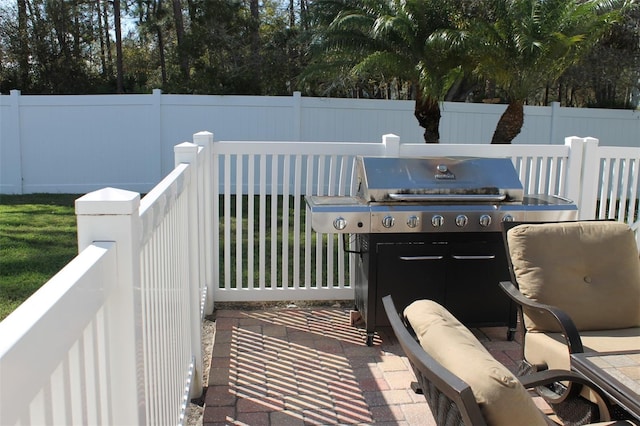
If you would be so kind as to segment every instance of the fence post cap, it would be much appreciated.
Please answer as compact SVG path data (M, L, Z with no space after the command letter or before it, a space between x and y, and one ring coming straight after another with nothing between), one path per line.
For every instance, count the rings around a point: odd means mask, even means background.
M195 144L191 142L183 142L174 146L174 150L191 150L198 149L198 145Z
M135 212L139 208L140 202L140 194L136 192L109 187L88 193L79 198L75 202L76 215L129 215Z

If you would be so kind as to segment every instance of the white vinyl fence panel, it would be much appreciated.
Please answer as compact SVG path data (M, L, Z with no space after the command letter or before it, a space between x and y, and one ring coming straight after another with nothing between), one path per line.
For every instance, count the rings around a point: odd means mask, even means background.
M205 309L213 309L206 297L211 277L211 216L210 171L211 134L197 134L193 139L201 144L183 143L175 147L175 168L141 200L138 193L108 187L76 199L79 255L0 324L0 425L58 424L114 424L119 425L184 424L188 401L202 393L201 323Z
M377 141L382 134L396 134L406 143L423 143L423 131L414 118L414 101L302 97L298 91L291 96L240 96L163 94L155 89L151 95L115 95L51 96L23 95L13 90L9 96L0 95L0 193L84 193L107 187L112 187L146 193L174 168L174 146L177 141L191 140L194 130L215 128L218 139L233 141L285 141L297 143L334 142L369 143ZM640 147L640 111L561 107L555 103L550 106L524 106L525 118L521 133L512 141L516 145L562 145L565 137L572 135L598 137L601 145ZM507 105L442 102L441 107L440 144L489 145L495 126Z

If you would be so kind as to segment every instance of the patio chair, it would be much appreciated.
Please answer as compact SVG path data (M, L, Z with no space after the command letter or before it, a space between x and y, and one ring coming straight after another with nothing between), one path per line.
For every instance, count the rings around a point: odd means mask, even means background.
M587 380L570 371L550 370L518 378L492 356L466 327L442 306L431 300L418 300L409 305L402 314L397 311L391 296L383 297L383 305L393 331L410 363L418 381L410 386L416 391L424 394L437 425L464 425L471 426L494 425L526 425L530 426L556 424L539 409L526 389L560 380L573 381L591 387L599 398L602 421L609 421L608 404L601 390ZM610 422L605 424L631 424L626 422Z
M505 224L505 239L513 282L503 282L499 285L518 305L521 331L523 335L523 363L520 373L550 369L570 369L570 353L640 350L640 260L634 234L629 226L621 222L597 220L559 223L531 223ZM579 391L583 398L593 401L593 397L587 390L568 386L574 397ZM553 407L561 417L575 416L580 410L574 406L573 414L565 413L561 405ZM580 405L580 398L566 398L574 405ZM566 392L563 386L557 386L555 391Z

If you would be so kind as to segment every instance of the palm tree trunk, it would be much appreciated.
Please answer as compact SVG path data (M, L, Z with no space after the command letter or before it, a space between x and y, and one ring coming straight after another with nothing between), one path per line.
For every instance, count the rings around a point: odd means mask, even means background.
M523 103L522 101L516 100L517 101L512 101L508 104L507 108L500 118L498 122L492 138L491 144L510 144L515 137L520 133L524 120Z
M439 105L437 100L429 96L425 98L422 94L420 88L416 92L416 98L414 114L419 123L419 125L425 129L424 136L425 143L439 143L439 123L441 116Z

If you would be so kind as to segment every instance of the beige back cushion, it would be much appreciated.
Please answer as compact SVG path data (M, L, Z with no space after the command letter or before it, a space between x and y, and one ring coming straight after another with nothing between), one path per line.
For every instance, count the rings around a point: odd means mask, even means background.
M579 330L602 330L640 326L640 261L633 231L624 223L608 221L586 221L577 222L518 225L507 232L509 251L517 283L521 292L530 299L560 308L570 316ZM528 330L560 332L561 330L553 320L529 309L524 309L525 325Z
M418 300L405 309L404 314L416 333L422 348L447 369L467 383L471 388L488 425L547 425L546 419L536 406L527 391L513 374L503 365L490 355L473 334L442 306L430 300Z

